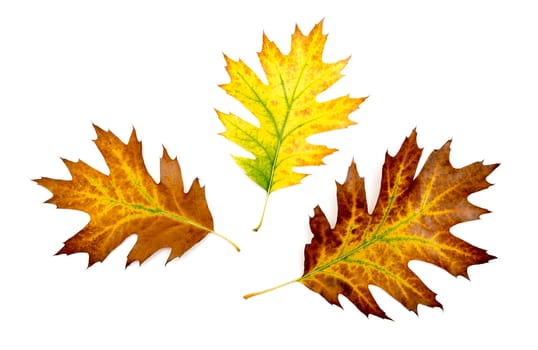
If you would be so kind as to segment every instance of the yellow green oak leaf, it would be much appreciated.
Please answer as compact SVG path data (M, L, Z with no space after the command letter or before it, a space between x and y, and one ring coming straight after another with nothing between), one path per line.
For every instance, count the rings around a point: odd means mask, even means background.
M234 157L237 163L253 181L267 192L263 212L257 230L261 227L269 195L276 190L298 184L307 175L294 171L294 167L323 165L323 158L336 151L323 145L312 144L306 141L307 137L319 133L342 128L355 124L348 116L367 98L353 98L345 96L321 102L317 101L318 95L336 83L342 76L341 72L348 62L349 58L332 63L323 63L322 56L327 36L322 33L322 22L319 22L306 37L297 27L291 39L291 49L287 55L283 54L277 46L264 35L262 49L259 58L267 83L242 61L235 61L225 56L230 82L221 86L227 93L237 99L257 118L259 125L254 125L238 116L217 111L219 117L226 130L221 134L251 153L252 157Z

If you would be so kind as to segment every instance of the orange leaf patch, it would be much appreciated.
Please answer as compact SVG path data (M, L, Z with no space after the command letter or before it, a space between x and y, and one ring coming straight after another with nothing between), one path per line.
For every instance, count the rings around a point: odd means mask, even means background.
M172 248L167 262L180 256L204 238L209 232L213 232L213 220L205 198L205 191L196 178L188 193L184 193L184 186L179 165L176 159L171 159L165 149L160 164L160 183L156 183L147 171L142 156L142 144L137 140L134 128L127 145L112 133L94 126L97 134L96 144L107 164L110 172L107 176L81 161L74 162L63 160L72 175L72 180L63 180L43 178L34 181L51 191L54 196L45 202L54 204L59 208L79 210L90 214L90 222L82 230L65 242L64 247L56 254L69 254L84 252L89 253L89 266L104 259L131 234L137 234L138 239L127 258L127 266L138 259L141 263L158 250L162 248Z

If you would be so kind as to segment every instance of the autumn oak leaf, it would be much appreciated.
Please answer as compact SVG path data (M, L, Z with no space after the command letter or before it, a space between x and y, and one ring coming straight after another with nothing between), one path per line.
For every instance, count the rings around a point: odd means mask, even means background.
M172 248L167 262L183 254L200 241L209 233L213 233L223 238L238 248L230 240L213 231L213 219L206 201L204 188L200 186L198 179L194 180L188 193L185 193L181 172L177 159L171 159L164 147L160 167L160 183L156 183L146 169L142 156L142 144L137 139L134 128L127 145L110 131L105 131L94 125L97 134L96 145L103 156L109 169L109 175L105 175L81 161L74 162L67 160L63 160L72 176L72 180L64 180L45 178L34 180L40 185L51 191L53 196L45 202L54 204L59 208L79 210L90 214L90 221L81 231L66 241L57 254L89 253L89 266L103 260L130 235L137 234L137 241L127 257L127 266L135 261L143 262L160 248Z
M342 76L341 72L348 62L349 58L333 63L323 63L322 56L327 36L322 33L322 22L319 22L306 37L296 28L291 40L291 49L287 56L283 54L277 46L263 34L262 50L258 55L267 83L242 61L235 61L225 56L230 82L220 86L228 93L244 105L258 120L259 127L233 114L228 114L217 111L218 115L226 130L221 134L250 152L253 157L234 157L237 163L253 181L266 191L264 214L269 195L276 190L297 184L307 175L295 172L294 167L322 165L322 159L336 150L325 146L312 144L306 141L307 137L314 134L347 127L356 123L349 119L349 114L357 109L366 98L352 98L345 96L322 102L317 101L318 95L336 83ZM259 229L263 220L263 213L259 225L255 230Z
M354 162L350 166L345 182L337 185L337 198L338 214L336 224L332 228L319 206L315 208L310 224L314 239L305 246L304 276L284 284L300 282L323 297L330 303L340 306L338 295L343 294L364 314L388 318L372 296L369 285L380 287L410 310L416 312L419 304L434 307L441 307L434 294L409 267L409 261L416 260L434 264L454 275L468 277L467 270L469 266L485 263L495 258L484 250L476 247L451 234L450 228L456 224L476 219L489 211L471 204L467 199L470 194L490 187L486 178L499 164L484 165L481 161L457 169L451 166L449 159L450 141L429 156L419 174L415 177L422 151L416 144L416 131L412 132L394 157L387 153L383 167L379 196L372 214L368 213L363 177L359 177ZM244 296L248 298L266 291Z

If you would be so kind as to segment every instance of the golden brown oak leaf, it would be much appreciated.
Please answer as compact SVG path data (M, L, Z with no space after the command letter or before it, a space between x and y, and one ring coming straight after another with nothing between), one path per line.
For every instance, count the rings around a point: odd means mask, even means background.
M142 156L142 144L137 139L134 128L126 145L110 131L105 131L94 125L97 134L96 145L106 161L110 174L106 175L98 171L81 161L74 162L63 160L72 176L72 180L63 180L43 178L34 181L51 191L53 196L45 202L54 204L59 208L79 210L90 214L90 221L81 231L66 241L64 247L56 254L69 254L84 252L89 254L89 266L104 260L109 254L131 234L137 234L137 241L127 257L127 266L135 261L143 262L160 248L172 248L167 262L180 256L204 238L209 232L213 232L213 220L206 201L204 188L200 186L198 179L194 180L188 193L185 193L181 172L177 159L171 159L164 148L160 166L160 183L156 183L146 169Z
M410 310L416 312L419 304L434 307L441 307L434 294L408 266L410 261L417 260L437 265L455 276L467 276L467 268L472 265L485 263L494 258L485 251L470 244L450 233L450 228L459 223L477 219L488 210L473 205L466 199L470 194L491 186L485 179L499 164L485 165L480 161L458 169L449 164L450 141L431 154L419 174L414 178L422 151L416 144L416 134L414 130L395 156L386 155L378 200L372 214L368 213L363 177L359 177L354 161L349 169L347 178L343 184L337 184L337 196L338 214L336 223L333 229L318 205L309 223L314 237L305 247L304 275L296 280L322 296L330 303L340 306L338 295L343 294L366 315L372 314L384 318L388 318L372 296L368 285L374 285L383 289Z
M322 165L323 158L336 150L322 145L315 145L306 141L307 137L314 134L346 127L356 123L349 119L349 114L357 109L366 98L352 98L345 96L322 102L317 101L318 95L336 83L342 76L341 72L350 58L333 63L323 63L322 56L327 36L322 33L322 22L319 22L306 37L296 28L291 40L291 51L285 56L278 47L264 35L262 49L259 58L267 83L242 61L235 61L225 56L230 82L221 86L228 94L234 97L246 107L258 120L259 126L254 125L233 114L227 114L217 111L218 115L226 130L222 135L239 145L252 154L253 158L249 157L234 157L237 163L253 181L265 190L267 194L263 212L265 211L269 194L276 190L297 184L307 175L295 172L294 167ZM263 215L257 228L262 225Z

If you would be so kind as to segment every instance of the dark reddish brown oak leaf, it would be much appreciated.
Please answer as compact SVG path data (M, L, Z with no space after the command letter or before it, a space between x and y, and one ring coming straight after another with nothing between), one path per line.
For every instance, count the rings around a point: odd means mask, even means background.
M110 131L105 131L94 125L97 134L96 145L106 161L110 174L106 175L98 171L81 161L74 162L63 160L72 176L71 180L44 178L33 180L54 194L46 203L54 204L59 208L79 210L90 214L90 221L81 231L66 241L57 254L69 254L85 252L89 255L89 266L104 260L109 254L131 234L137 234L137 241L127 257L127 266L135 261L143 262L160 248L172 248L167 262L183 254L200 241L209 233L214 233L230 242L238 250L237 246L227 239L213 230L213 220L205 198L205 190L199 183L198 179L194 180L188 193L185 193L181 172L177 159L171 159L164 147L160 167L160 183L156 183L147 171L142 156L142 144L137 139L134 128L126 145Z
M414 178L422 151L416 144L416 131L412 132L395 156L386 154L379 197L371 215L368 211L363 178L358 175L354 161L350 167L345 182L337 185L338 214L336 223L333 229L318 205L309 223L314 237L305 247L304 276L290 282L300 282L323 297L330 303L340 306L338 295L343 294L363 313L388 318L372 296L368 285L374 285L383 289L410 310L416 312L419 304L434 307L441 307L434 294L408 266L410 261L417 260L437 265L455 276L467 276L467 269L472 265L485 263L495 258L485 251L470 244L450 233L450 228L459 223L476 219L489 211L471 204L466 198L471 194L489 187L486 178L499 164L485 165L479 161L458 169L451 166L449 159L450 141L431 154L419 174ZM249 297L260 293L244 296Z

